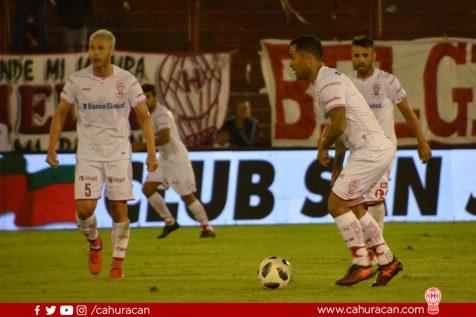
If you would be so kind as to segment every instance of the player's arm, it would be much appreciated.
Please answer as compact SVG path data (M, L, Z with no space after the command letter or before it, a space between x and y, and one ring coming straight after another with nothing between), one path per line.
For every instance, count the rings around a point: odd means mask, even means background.
M56 144L63 128L66 118L73 105L61 99L59 103L58 107L54 114L52 122L50 126L49 139L48 151L47 153L46 162L54 168L56 168L58 164L57 155L55 148L56 148Z
M170 140L170 129L168 128L166 128L159 131L159 134L155 142L155 143L157 146L161 146L167 144Z
M328 112L329 118L329 122L326 127L321 138L318 148L319 152L318 157L319 162L326 167L330 159L328 153L329 148L334 144L337 139L345 132L346 126L346 119L345 117L346 111L344 106L340 106L332 109Z
M403 98L397 105L400 111L409 125L412 132L416 137L418 142L418 151L420 159L423 163L427 163L431 156L431 149L427 142L425 138L418 119L414 112L409 105L407 98Z
M151 119L145 101L134 107L134 110L141 128L143 137L145 138L147 149L147 157L146 162L148 171L151 172L158 168L158 161L156 155L155 139L154 136Z
M337 138L334 144L335 148L335 154L333 168L332 174L331 181L330 185L332 186L342 170L345 157L345 154L347 149L345 145L340 138Z

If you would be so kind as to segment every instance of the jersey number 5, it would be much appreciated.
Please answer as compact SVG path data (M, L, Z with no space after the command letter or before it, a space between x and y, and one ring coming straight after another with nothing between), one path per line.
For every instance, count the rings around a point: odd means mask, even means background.
M85 195L86 197L90 197L91 195L91 184L89 183L85 183Z

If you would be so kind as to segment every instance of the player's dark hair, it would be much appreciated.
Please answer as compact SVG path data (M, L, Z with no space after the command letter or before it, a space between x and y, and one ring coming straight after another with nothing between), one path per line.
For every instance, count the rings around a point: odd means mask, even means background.
M358 35L353 38L352 45L355 46L359 46L367 48L374 48L374 42L372 38L366 35Z
M310 53L316 57L320 59L322 59L323 53L321 42L317 37L310 35L303 35L291 41L290 45L296 47L296 50L309 52Z
M156 90L154 85L150 84L143 84L142 87L142 89L144 93L151 92L154 97L156 96Z

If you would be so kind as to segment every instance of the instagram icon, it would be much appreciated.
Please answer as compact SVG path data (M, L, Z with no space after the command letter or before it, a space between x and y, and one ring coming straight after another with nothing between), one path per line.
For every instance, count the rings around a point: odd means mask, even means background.
M79 316L86 316L87 314L87 306L85 305L77 305L76 308L76 314Z

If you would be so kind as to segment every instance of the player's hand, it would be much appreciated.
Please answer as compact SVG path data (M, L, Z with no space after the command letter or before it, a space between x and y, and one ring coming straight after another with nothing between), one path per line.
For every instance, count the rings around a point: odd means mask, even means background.
M331 180L330 182L330 186L332 187L339 176L342 170L342 168L334 168L332 172Z
M47 156L45 160L51 167L56 168L58 166L59 162L57 159L57 155L56 151L48 151Z
M148 172L152 172L156 170L158 167L158 160L156 155L155 154L151 155L148 154L146 159L146 163Z
M323 166L327 166L330 161L331 158L330 157L327 149L320 149L322 150L318 150L318 159L319 163L323 165Z
M428 162L431 157L431 149L427 142L423 142L425 143L418 144L418 151L419 157L422 163L425 164Z

